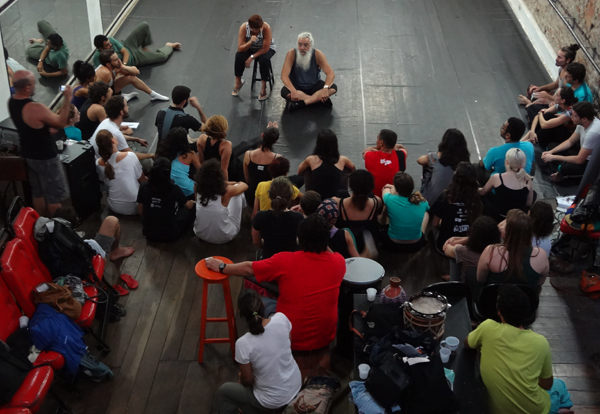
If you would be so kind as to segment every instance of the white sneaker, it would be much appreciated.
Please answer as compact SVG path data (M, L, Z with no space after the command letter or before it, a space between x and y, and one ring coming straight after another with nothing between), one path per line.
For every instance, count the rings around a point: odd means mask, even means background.
M170 99L166 96L160 94L154 91L153 90L150 94L151 101L152 100L169 101Z
M136 92L131 92L133 93L123 94L121 95L127 102L132 99L137 97L138 95L138 93Z

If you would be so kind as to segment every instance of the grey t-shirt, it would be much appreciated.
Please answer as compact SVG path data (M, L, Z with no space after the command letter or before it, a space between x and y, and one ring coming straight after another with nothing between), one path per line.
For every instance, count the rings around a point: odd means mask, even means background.
M431 175L428 181L424 178L421 189L421 193L427 200L430 205L434 204L445 189L447 189L451 182L455 171L449 166L444 166L440 164L437 152L432 152L428 154L428 161L431 168Z
M581 147L587 149L591 149L592 153L587 157L588 162L590 160L593 153L598 147L600 140L600 120L596 117L590 125L589 125L587 129L580 125L577 126L575 132L579 134L580 138L580 143Z

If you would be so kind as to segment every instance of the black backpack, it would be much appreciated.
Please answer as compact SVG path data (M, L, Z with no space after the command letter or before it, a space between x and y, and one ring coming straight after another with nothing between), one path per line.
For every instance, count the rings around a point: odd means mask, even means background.
M54 223L54 231L46 235L45 239L39 242L38 247L38 252L41 259L48 269L53 279L70 274L85 279L92 277L91 283L101 284L95 274L92 260L96 253L70 226L67 221L60 219L51 219Z
M27 358L19 358L11 353L9 347L5 343L0 341L0 406L9 403L24 381L28 374L33 368L33 366Z

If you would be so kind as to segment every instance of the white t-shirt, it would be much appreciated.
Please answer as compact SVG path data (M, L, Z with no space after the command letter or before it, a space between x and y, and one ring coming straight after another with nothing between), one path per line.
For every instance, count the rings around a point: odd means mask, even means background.
M579 134L580 138L580 143L581 147L587 149L591 149L592 153L587 157L588 162L593 154L593 153L599 145L600 141L600 119L595 118L586 130L582 125L577 125L575 132Z
M100 158L96 141L96 136L99 131L104 129L109 131L118 141L117 145L117 149L120 151L127 149L129 147L125 138L119 127L114 122L107 118L100 123L92 136L89 141L93 145L96 156L96 160Z
M6 64L10 67L13 72L16 72L20 70L26 70L26 68L19 63L14 59L9 57L10 58L6 59Z
M275 313L271 318L270 322L265 326L265 332L259 335L246 334L236 341L235 360L241 364L251 363L254 377L253 393L260 404L267 409L276 409L289 403L300 390L302 381L300 370L292 355L291 348L290 334L292 327L288 318L282 313Z
M127 152L125 158L116 163L116 158L119 152L114 152L109 160L109 162L114 169L115 177L112 181L105 177L105 167L100 165L97 159L96 164L99 175L103 177L105 183L108 187L108 205L115 213L127 215L136 215L138 211L137 197L140 184L138 180L142 174L142 167L136 155L132 152Z

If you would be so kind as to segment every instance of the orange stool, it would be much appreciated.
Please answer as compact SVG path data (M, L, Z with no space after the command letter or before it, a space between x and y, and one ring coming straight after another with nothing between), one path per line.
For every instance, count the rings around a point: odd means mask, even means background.
M232 357L235 362L235 344L237 337L237 332L229 282L228 275L223 274L208 269L204 259L197 263L195 270L198 276L203 279L202 309L200 335L198 362L203 363L204 344L208 343L230 343ZM227 317L211 318L207 318L208 286L211 284L221 284L223 287L226 311ZM227 322L229 333L229 338L206 338L206 322ZM227 264L232 264L232 261L224 257L214 256L214 258L222 261Z

